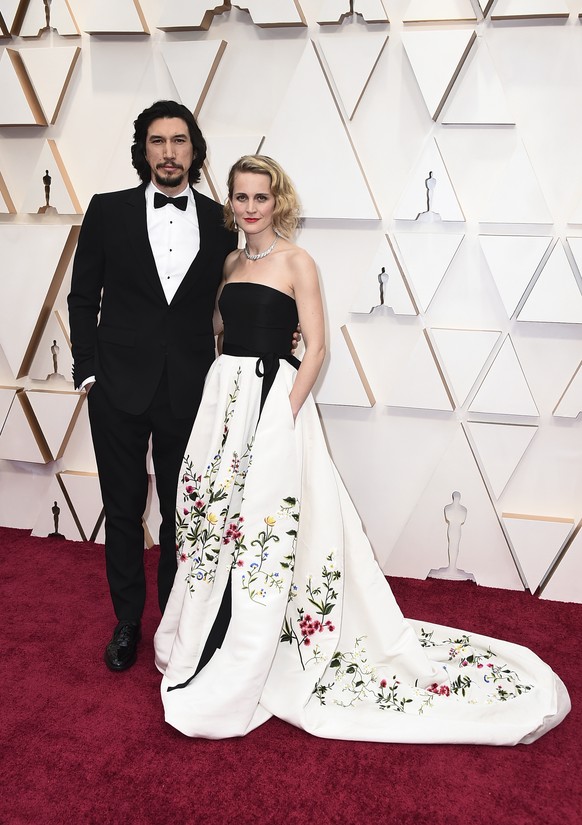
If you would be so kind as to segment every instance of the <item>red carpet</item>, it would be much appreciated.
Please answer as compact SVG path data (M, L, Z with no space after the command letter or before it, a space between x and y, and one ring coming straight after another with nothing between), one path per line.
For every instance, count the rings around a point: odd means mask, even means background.
M563 724L533 745L513 748L372 744L320 740L275 719L243 739L220 741L189 740L164 724L158 692L160 678L153 665L152 638L158 619L154 589L156 550L146 552L150 589L137 665L125 673L111 674L102 662L102 652L114 625L103 569L102 548L95 545L29 537L29 531L0 528L0 595L2 606L2 675L0 824L109 823L116 825L224 825L228 823L311 825L483 823L501 825L577 825L582 822L581 734L582 671L580 641L582 605L538 601L527 594L478 587L469 583L396 579L390 581L405 614L517 641L532 648L560 674L572 695L573 710Z

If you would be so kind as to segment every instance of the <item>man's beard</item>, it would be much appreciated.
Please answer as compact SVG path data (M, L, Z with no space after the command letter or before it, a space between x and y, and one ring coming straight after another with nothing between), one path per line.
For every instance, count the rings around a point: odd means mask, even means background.
M181 167L177 167L172 174L166 173L162 175L156 169L154 172L155 181L158 186L171 187L178 187L184 185L185 172Z

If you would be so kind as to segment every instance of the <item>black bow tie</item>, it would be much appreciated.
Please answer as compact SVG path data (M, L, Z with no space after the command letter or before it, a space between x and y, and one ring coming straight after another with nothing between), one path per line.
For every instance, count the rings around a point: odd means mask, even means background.
M182 211L186 211L188 202L188 195L171 198L159 192L154 192L154 208L160 208L170 203Z

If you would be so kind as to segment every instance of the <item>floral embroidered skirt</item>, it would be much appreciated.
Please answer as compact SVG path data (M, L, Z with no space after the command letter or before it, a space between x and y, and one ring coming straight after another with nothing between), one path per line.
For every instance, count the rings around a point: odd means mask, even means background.
M167 722L188 736L219 738L243 735L275 715L317 736L340 739L394 742L512 744L532 742L560 722L570 709L569 695L559 678L533 653L522 646L446 627L404 619L371 549L353 505L328 454L314 402L309 398L294 423L288 398L296 372L283 360L259 417L262 378L256 374L256 359L221 355L209 371L202 402L184 459L177 501L178 570L168 605L155 637L156 665L163 674L161 693ZM224 639L203 668L196 670L228 585L232 591L231 617Z

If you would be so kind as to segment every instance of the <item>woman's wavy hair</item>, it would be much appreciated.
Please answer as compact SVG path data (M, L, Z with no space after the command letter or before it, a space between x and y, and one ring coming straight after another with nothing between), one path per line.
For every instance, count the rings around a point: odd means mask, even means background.
M194 158L188 173L189 184L197 183L200 179L200 170L206 157L207 151L206 143L193 115L186 106L171 100L160 100L142 112L134 122L134 134L131 149L132 163L142 181L148 183L151 179L151 169L146 159L146 143L148 128L154 120L161 118L180 118L186 122L194 151Z
M228 198L224 205L224 212L225 224L228 229L233 230L237 229L231 202L234 190L234 178L237 173L244 173L267 174L271 181L271 191L275 198L275 206L273 214L273 228L282 236L286 238L292 237L296 231L300 222L300 205L298 197L290 178L277 162L265 155L244 155L231 167L228 177Z

